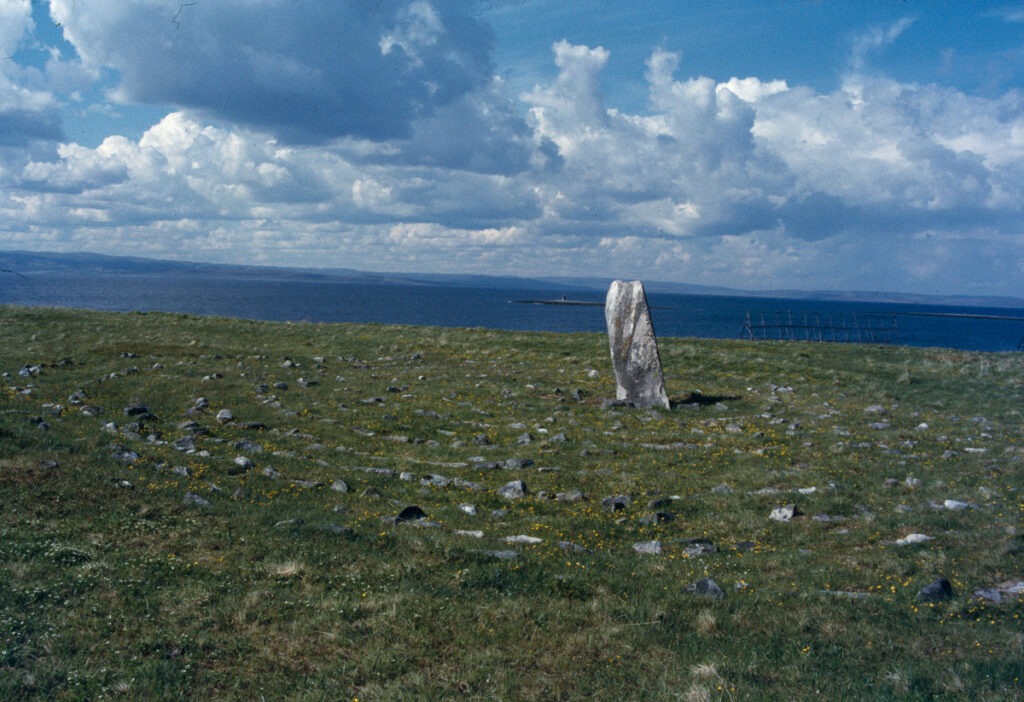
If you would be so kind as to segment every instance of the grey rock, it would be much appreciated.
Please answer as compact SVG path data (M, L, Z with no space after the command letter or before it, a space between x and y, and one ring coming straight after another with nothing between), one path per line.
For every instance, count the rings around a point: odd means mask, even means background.
M570 553L593 554L594 551L569 541L559 541L558 544L559 549L565 552Z
M190 436L187 436L174 440L171 445L176 450L184 452L196 451L196 447L194 439Z
M325 524L320 527L320 530L333 535L346 536L354 535L354 531L351 527L332 524Z
M520 480L515 480L507 483L498 490L498 495L506 499L520 499L526 496L528 492L525 482Z
M503 465L506 470L517 470L531 467L535 465L533 460L526 458L510 458L505 461Z
M273 479L280 479L283 477L281 473L272 467L271 466L267 466L263 469L262 474L263 476Z
M241 451L247 453L262 453L264 449L261 444L248 439L241 439L234 444L234 450Z
M233 412L229 409L222 409L217 413L216 418L219 422L226 424L234 420Z
M711 540L703 538L695 538L688 541L686 546L682 549L682 554L692 558L709 554L716 553L718 549Z
M350 492L350 488L348 484L344 480L339 478L334 481L331 485L331 489L338 492L342 493L346 493Z
M205 508L211 507L211 503L209 501L195 493L191 492L187 492L184 497L183 504L190 506Z
M662 551L662 544L660 540L652 540L642 542L634 543L632 547L633 551L640 554L649 555L660 555Z
M630 282L615 280L610 286L606 297L605 312L613 370L616 380L616 401L628 402L637 407L659 407L669 409L670 405L664 384L664 379L653 325L643 286L639 280Z
M290 527L301 526L305 524L305 520L302 518L292 518L288 519L279 521L275 524L275 527L280 528L285 528Z
M722 494L727 495L732 494L733 490L729 485L725 484L721 484L715 487L710 491L714 494Z
M255 464L248 456L236 456L233 461L233 466L227 471L231 475L235 475L243 473L253 468Z
M467 503L463 503L458 505L458 509L464 513L471 516L475 516L478 512L477 508L475 505Z
M558 493L556 495L556 500L560 502L566 502L573 503L582 501L586 499L584 493L579 490L575 489L569 491Z
M135 452L129 449L121 447L117 447L113 452L112 457L115 461L122 463L131 464L139 460L139 455Z
M516 440L517 445L528 445L533 441L533 437L528 433L524 433L519 436Z
M668 512L660 511L643 515L638 521L643 525L654 525L660 523L669 522L675 519L674 515Z
M630 497L623 495L604 497L601 502L602 507L612 512L624 510L628 508L632 501Z
M684 588L685 591L694 594L714 599L724 599L725 593L717 583L712 578L703 578Z

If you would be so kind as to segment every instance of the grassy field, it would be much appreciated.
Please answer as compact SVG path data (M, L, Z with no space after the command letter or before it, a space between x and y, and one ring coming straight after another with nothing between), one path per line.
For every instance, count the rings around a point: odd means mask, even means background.
M601 407L614 393L606 340L600 335L354 325L291 324L159 315L0 308L0 699L479 700L1023 700L1024 604L1011 586L1024 580L1024 355L848 345L661 339L671 412ZM944 577L953 593L935 602L918 598L919 590ZM525 483L527 495L510 499L498 493L511 480ZM799 514L789 522L769 519L774 509L794 503ZM725 596L711 597L692 586L710 577Z

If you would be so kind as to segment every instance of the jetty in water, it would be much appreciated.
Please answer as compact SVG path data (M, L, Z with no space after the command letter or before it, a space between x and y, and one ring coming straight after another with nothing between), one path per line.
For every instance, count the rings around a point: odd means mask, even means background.
M593 307L604 307L605 303L601 301L590 301L570 300L565 295L559 299L537 300L512 300L513 303L522 304L553 305L580 306Z

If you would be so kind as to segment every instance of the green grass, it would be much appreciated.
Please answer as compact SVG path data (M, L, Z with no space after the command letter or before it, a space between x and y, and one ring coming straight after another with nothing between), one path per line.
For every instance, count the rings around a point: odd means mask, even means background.
M551 334L365 325L283 324L160 314L116 314L0 307L0 654L0 699L519 700L1024 699L1024 603L981 604L972 592L1023 578L1024 355L848 345L661 339L661 353L674 410L601 409L614 390L605 337L591 334ZM915 594L938 577L953 583L953 598L926 605ZM206 428L192 454L174 450L189 418ZM388 523L404 506L416 504L437 527ZM721 601L692 595L685 587L708 576L727 592ZM128 433L124 406L144 402L155 417ZM235 470L236 441L259 442L250 471ZM662 497L676 519L647 526L648 501ZM496 490L514 478L527 482L528 498L504 501ZM768 520L772 508L795 502L804 516L786 524ZM420 484L427 473L478 484L483 489ZM520 471L477 466L515 457L535 462ZM600 502L611 495L631 495L630 508L611 513ZM661 539L662 555L637 555L633 543ZM693 538L711 539L718 552L688 556ZM79 391L103 413L90 417L68 398ZM903 547L892 543L913 532L933 540ZM970 510L935 509L947 498L972 503ZM507 544L504 537L523 534L543 539L538 544ZM140 455L131 465L112 458L119 447ZM211 502L207 509L183 503L189 491ZM572 489L587 495L578 503L554 499ZM214 418L226 407L237 420L224 425ZM589 552L564 552L558 542L571 541ZM18 375L26 363L40 366L38 376ZM329 488L340 477L352 488L345 494ZM185 416L201 396L209 409ZM493 557L504 549L518 552L512 561Z

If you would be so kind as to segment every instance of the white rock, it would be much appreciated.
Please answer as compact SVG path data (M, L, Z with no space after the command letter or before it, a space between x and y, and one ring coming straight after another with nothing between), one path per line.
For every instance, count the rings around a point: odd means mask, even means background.
M517 535L505 537L505 542L509 543L532 544L542 543L543 539L521 534L522 535Z
M908 545L926 542L932 540L932 537L919 533L912 533L895 541L896 545Z

